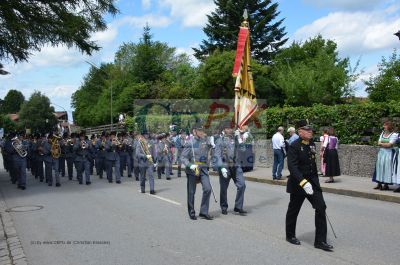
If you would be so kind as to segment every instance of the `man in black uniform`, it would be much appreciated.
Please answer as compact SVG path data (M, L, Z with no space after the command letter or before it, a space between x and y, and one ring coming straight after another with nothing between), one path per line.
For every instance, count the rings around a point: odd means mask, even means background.
M315 210L315 220L316 232L314 246L317 248L329 251L334 248L326 242L327 233L326 212L326 205L323 196L318 177L318 173L315 159L316 155L316 148L314 142L312 141L313 133L312 129L305 120L300 120L297 125L298 131L300 138L290 145L288 151L288 167L290 172L290 176L287 183L287 192L290 193L290 200L286 217L286 240L291 243L296 245L300 245L300 241L296 237L296 228L297 216L306 197L310 202Z

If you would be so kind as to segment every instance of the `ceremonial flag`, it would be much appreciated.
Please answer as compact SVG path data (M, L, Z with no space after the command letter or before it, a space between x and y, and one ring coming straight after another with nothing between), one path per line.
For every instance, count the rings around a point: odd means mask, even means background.
M235 62L232 75L236 77L235 88L235 125L240 129L248 121L258 108L253 80L252 76L250 58L251 60L250 45L250 33L247 18L247 13L246 10L244 16L245 20L242 24L239 32L237 48Z

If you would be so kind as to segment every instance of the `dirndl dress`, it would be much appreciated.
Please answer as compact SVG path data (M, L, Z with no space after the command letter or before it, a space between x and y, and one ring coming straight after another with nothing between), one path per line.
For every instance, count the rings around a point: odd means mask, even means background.
M387 184L393 184L392 178L393 174L393 159L395 155L395 148L380 148L378 153L373 180L375 182ZM397 134L392 133L385 138L384 133L382 133L379 140L382 143L390 143L394 144L397 139Z

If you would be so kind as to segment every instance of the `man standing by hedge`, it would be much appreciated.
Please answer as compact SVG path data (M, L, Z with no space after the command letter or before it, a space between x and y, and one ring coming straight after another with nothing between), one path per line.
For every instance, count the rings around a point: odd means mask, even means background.
M273 179L280 180L282 177L282 172L284 165L284 153L285 141L283 136L284 128L280 126L277 131L273 136L272 139L272 143L274 159L272 175L273 175Z
M312 129L305 120L300 120L297 125L300 138L291 144L288 149L288 167L290 172L290 176L287 183L287 192L290 193L290 200L286 217L286 239L290 244L300 245L300 241L296 237L296 228L297 216L306 197L310 202L315 210L315 220L316 232L314 246L319 249L329 251L334 248L326 242L327 234L326 207L319 181L315 157L316 157L316 148L314 142L312 141L313 133Z

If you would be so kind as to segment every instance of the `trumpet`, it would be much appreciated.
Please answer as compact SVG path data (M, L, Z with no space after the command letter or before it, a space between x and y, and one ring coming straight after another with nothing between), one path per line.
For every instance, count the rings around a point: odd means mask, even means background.
M12 145L13 147L21 158L26 157L28 153L25 146L22 143L17 136L12 139Z
M87 149L88 147L88 145L86 141L84 140L80 142L80 145L82 149Z

